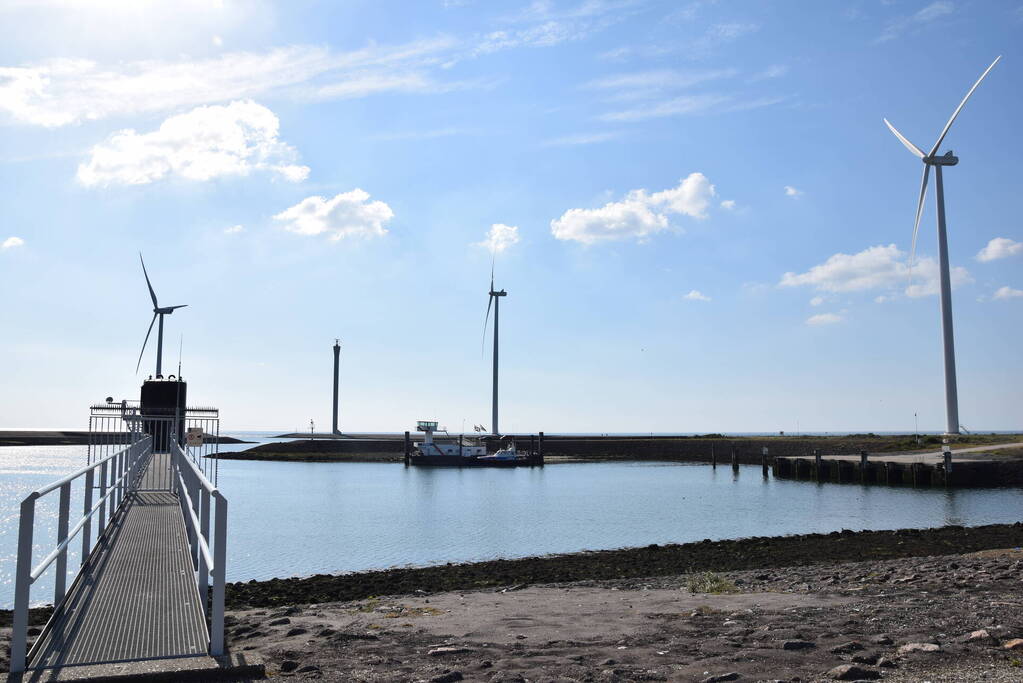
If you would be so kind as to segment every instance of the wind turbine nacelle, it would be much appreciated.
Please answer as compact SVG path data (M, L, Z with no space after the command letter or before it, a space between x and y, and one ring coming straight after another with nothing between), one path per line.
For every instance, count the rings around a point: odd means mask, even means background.
M958 164L959 158L954 156L951 151L941 156L935 156L925 159L925 162L932 165L943 166L953 166Z

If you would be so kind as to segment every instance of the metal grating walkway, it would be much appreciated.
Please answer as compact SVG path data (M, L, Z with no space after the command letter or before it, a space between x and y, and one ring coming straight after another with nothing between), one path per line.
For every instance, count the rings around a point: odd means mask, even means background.
M55 618L28 666L35 669L206 655L209 640L195 582L188 541L177 497L168 491L140 491L127 501L123 511L112 522L107 535L92 553L79 581L72 587L62 613ZM148 465L141 488L163 482L167 456L157 453Z

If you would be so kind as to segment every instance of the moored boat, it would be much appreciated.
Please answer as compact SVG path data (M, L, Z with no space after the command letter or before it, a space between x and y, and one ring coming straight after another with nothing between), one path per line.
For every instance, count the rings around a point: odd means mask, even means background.
M470 438L460 435L454 442L440 443L434 440L434 432L447 430L439 429L437 421L419 420L416 429L424 434L423 441L415 443L411 453L406 460L406 464L420 466L465 467L507 467L543 465L543 458L539 454L518 451L514 439L510 437L503 438L504 445L493 453L488 454L486 445L481 438Z

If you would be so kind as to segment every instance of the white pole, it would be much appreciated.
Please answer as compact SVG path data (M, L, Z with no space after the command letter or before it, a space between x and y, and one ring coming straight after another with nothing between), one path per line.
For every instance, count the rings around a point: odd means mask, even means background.
M947 434L960 434L959 420L952 317L950 273L948 254L942 172L942 167L935 163L936 185L937 223L940 273L940 303L942 323L946 401Z
M494 296L494 337L493 356L492 405L492 434L499 435L498 420L498 361L499 339L499 328L498 317L500 296Z

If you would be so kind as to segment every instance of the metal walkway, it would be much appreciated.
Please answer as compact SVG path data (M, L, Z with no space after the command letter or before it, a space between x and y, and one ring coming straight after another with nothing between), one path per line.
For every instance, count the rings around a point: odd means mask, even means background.
M93 469L100 467L100 499L82 521L101 511L101 533L63 599L55 599L55 613L24 660L25 681L63 680L74 675L73 670L102 665L217 656L223 653L223 558L226 529L226 501L175 443L171 453L151 453L149 439L142 448L132 445L120 462L99 463L29 496L22 508L24 529L26 506L34 507L36 498L60 487L63 502L73 478L87 473L88 499L86 510L91 504ZM31 573L19 566L26 588L53 562L54 552ZM18 671L18 654L25 651L24 635L19 646L12 648L12 671ZM60 539L65 547L70 540L65 515ZM210 535L211 512L215 512L219 539ZM210 574L214 576L212 600L207 600ZM109 507L112 512L104 530L102 517ZM31 552L23 566L31 567ZM220 563L219 571L213 569L215 560ZM80 523L70 535L85 527ZM27 594L19 603L27 606ZM20 588L16 598L28 590Z
M124 509L112 523L104 540L86 565L78 582L69 594L65 608L54 620L50 630L30 663L30 668L36 668L201 655L205 655L208 636L192 572L188 542L177 499L172 493L140 492L129 499Z

